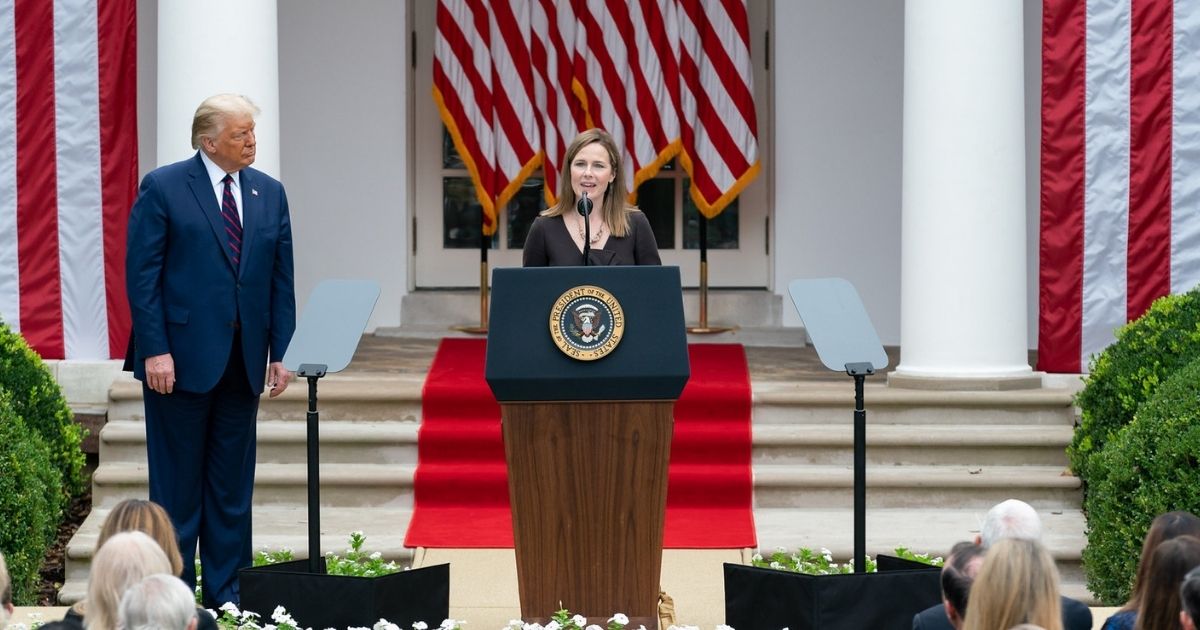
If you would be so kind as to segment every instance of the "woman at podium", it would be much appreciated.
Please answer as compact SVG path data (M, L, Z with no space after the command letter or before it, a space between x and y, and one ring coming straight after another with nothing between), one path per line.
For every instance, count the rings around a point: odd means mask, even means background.
M523 252L523 266L636 265L660 265L661 261L650 224L642 212L626 203L627 195L620 151L611 135L603 130L594 127L578 135L567 149L559 180L558 203L541 213L529 229Z

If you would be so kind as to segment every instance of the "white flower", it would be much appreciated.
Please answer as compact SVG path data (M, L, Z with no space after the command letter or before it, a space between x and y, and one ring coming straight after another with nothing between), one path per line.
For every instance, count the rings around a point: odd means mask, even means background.
M369 559L374 560L378 560L382 558L382 553L377 551L370 554Z
M617 613L607 621L614 622L623 626L628 625L629 621L628 617L624 614L620 613Z
M586 618L579 614L577 614L572 617L571 621L580 628L583 628L586 624Z
M382 618L373 625L373 630L399 630L398 626ZM361 535L361 531L357 533Z
M724 624L720 624L716 625L715 630L734 630L732 627ZM782 630L788 630L787 628L783 628Z
M524 622L519 619L511 619L506 627L507 630L522 630L524 627Z
M760 562L763 560L763 556L759 553L755 553L752 557L752 561L756 562Z
M268 625L264 626L262 630L277 630L277 626L273 624L266 624Z
M236 617L240 616L241 613L237 606L232 602L227 602L219 607L219 610L226 612Z
M523 630L544 630L543 625L536 623L528 623L523 625Z
M544 630L559 630L563 626L556 620L551 619L544 627Z
M585 630L603 630L600 625L592 624L587 626Z
M412 624L413 630L427 630L428 626L427 622L421 621L417 621Z
M448 618L443 620L440 626L440 630L454 630L467 622L464 621L460 621L450 618Z

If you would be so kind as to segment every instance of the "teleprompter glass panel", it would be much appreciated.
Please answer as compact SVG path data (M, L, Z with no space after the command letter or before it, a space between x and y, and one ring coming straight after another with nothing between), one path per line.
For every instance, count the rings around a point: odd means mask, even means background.
M707 249L738 249L739 245L738 218L738 199L735 198L716 218L708 220L707 231ZM690 180L684 180L683 214L684 244L684 249L699 249L699 223L701 216L690 196Z
M675 237L674 211L675 207L675 190L676 180L672 178L649 179L638 187L637 205L647 218L654 234L658 249L674 249Z
M477 199L473 183L469 177L443 177L443 249L458 249L479 248L480 242L482 209ZM497 247L496 238L492 237L491 249Z

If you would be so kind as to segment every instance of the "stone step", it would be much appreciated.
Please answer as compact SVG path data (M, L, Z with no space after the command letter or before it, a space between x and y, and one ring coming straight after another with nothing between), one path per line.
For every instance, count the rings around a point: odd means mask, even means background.
M366 508L370 507L412 509L414 464L365 464L331 463L320 465L320 501L323 508L338 510L354 507ZM307 505L307 467L302 463L269 463L256 465L254 504L256 509L262 506L286 506ZM93 475L93 506L111 507L124 498L149 496L146 463L114 462L102 462Z
M1073 390L1067 388L1002 391L939 391L896 388L872 382L864 388L864 402L868 424L942 424L965 426L976 424L1074 426ZM794 383L754 381L753 388L754 422L758 424L836 424L853 421L854 390L852 381L848 378L844 381Z
M349 545L349 534L354 531L362 531L366 539L363 549L369 552L380 552L386 558L407 566L412 564L414 549L402 546L411 512L408 508L373 508L343 508L321 511L321 552L344 555ZM291 549L296 558L308 558L308 520L307 507L290 506L255 506L253 523L253 544L255 551ZM73 604L85 596L91 560L100 528L112 507L101 507L93 510L66 548L66 579L60 594L60 603Z
M994 424L978 425L896 425L868 423L866 435L867 464L910 465L936 465L959 464L998 465L1015 463L1065 467L1068 462L1064 451L1073 436L1071 426ZM753 426L753 462L758 465L775 464L853 465L853 425L848 417L842 424L796 424L760 423Z
M1007 498L1018 497L1039 509L1074 509L1080 506L1080 480L1055 466L993 465L949 465L945 466L899 465L867 465L866 498L870 509L887 508L928 509L934 506L950 506L983 510ZM786 464L754 465L754 491L756 508L834 508L851 507L853 503L853 471L851 466Z
M403 421L389 422L378 421L370 422L340 421L319 424L319 460L326 464L354 463L373 464L417 464L417 423ZM303 422L268 420L257 423L257 464L276 464L302 463L307 461L307 425ZM100 436L100 456L102 462L146 463L145 423L140 421L124 420L109 423Z
M417 422L421 414L421 393L424 381L423 374L353 373L331 375L320 380L318 387L318 411L321 422L342 421L392 421ZM258 416L260 420L304 421L307 415L308 403L307 383L293 380L286 391L275 399L262 396ZM109 422L122 420L145 421L142 395L142 385L127 373L121 373L110 389Z

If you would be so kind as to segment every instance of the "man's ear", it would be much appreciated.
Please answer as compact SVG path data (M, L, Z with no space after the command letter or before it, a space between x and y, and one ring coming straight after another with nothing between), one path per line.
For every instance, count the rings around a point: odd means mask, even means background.
M1196 628L1191 617L1186 610L1180 612L1180 623L1183 629L1184 630L1196 630Z
M952 627L960 628L963 621L958 612L948 599L944 599L943 603L946 614Z
M186 630L197 630L198 624L198 617L192 616L194 617L190 620ZM208 614L207 611L199 610L196 614Z

